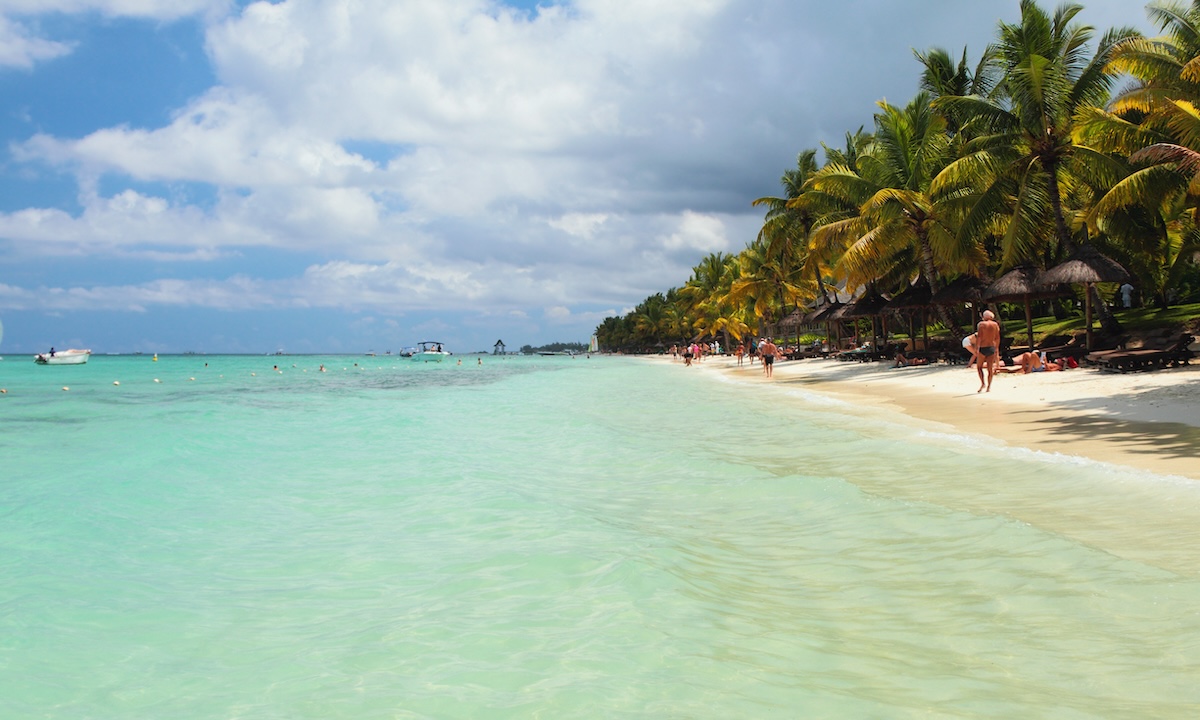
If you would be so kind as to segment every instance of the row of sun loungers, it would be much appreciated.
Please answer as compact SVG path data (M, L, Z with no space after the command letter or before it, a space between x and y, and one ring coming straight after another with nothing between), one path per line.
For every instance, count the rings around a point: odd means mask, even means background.
M1168 342L1148 342L1147 345L1163 345L1159 347L1144 346L1138 349L1120 349L1088 353L1085 362L1102 370L1120 372L1135 372L1155 370L1188 364L1194 353L1189 347L1195 340L1192 335L1185 333Z
M1129 336L1098 333L1093 337L1093 349L1086 348L1086 335L1048 337L1032 349L1045 353L1048 360L1059 361L1073 359L1080 364L1108 371L1127 372L1149 371L1188 364L1196 353L1188 348L1196 339L1191 335L1162 332L1144 339L1140 347L1128 348ZM898 351L903 353L904 359L908 365L965 364L970 358L969 352L949 341L939 341L927 350L905 351L906 343L890 343L878 349L864 348L841 351L827 351L818 346L797 349L784 354L787 360L827 357L843 361L869 362L895 359ZM1012 338L1006 338L1000 354L1011 364L1011 357L1028 349L1012 347Z

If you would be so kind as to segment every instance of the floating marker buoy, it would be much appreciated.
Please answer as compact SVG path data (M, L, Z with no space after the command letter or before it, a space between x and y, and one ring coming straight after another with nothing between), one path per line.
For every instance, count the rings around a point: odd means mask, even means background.
M120 382L118 381L114 381L113 384L115 386L119 386L120 384Z
M157 383L161 383L161 380L157 378L154 378L154 382Z
M256 373L252 372L251 374L252 376L256 376Z
M69 389L69 387L67 386L63 386L62 389L64 391L68 391Z
M189 381L195 381L195 378L190 376Z
M8 390L4 389L0 389L0 394L6 394Z

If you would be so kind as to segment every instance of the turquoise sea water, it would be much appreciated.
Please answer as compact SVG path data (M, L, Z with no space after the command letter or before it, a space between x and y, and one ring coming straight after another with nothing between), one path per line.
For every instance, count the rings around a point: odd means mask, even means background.
M767 388L670 365L611 358L464 358L464 364L424 365L392 358L175 356L94 357L86 367L43 367L9 355L0 368L0 526L0 718L221 718L964 717L1195 718L1200 695L1200 491L1188 482L932 432L796 389Z

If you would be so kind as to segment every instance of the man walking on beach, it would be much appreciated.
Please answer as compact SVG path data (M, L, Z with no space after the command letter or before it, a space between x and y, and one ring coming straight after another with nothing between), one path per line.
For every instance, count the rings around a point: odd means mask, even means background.
M980 362L976 365L981 384L977 392L983 392L985 388L984 367L987 367L986 388L989 393L996 370L996 365L999 357L1000 335L1000 325L994 321L994 314L989 310L985 310L982 315L983 319L978 324L976 336L976 344Z
M765 374L767 378L773 378L773 366L774 360L778 352L778 348L773 342L772 338L767 337L759 346L758 349L762 359Z

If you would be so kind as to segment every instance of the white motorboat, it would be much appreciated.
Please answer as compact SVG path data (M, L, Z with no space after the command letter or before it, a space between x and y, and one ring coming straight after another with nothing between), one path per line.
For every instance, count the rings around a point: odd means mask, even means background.
M69 349L60 351L53 351L46 353L35 355L35 363L45 365L75 365L88 363L91 353L91 349Z
M441 362L442 360L450 357L452 353L445 351L443 343L435 341L424 341L419 343L417 349L412 353L411 358L413 361L426 362Z

